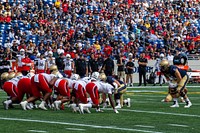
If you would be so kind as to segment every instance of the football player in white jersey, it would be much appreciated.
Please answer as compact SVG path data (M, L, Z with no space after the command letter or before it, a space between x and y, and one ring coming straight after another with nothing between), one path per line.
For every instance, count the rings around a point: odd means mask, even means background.
M155 65L153 66L155 66L156 78L154 80L154 85L155 87L156 83L159 83L161 87L163 83L163 80L165 80L164 74L161 72L160 68L159 64L160 66L160 63L165 57L163 53L161 53L159 57L161 58L157 58L156 61Z
M50 74L50 66L55 65L55 58L53 57L53 53L54 52L50 51L48 52L48 56L46 60L47 64L47 69L46 73L49 74Z
M45 73L47 69L47 64L46 59L44 59L42 54L41 54L39 59L37 60L36 65L35 67L36 71L37 74L41 73Z
M90 82L90 78L88 77L83 77L85 78L78 79L75 83L73 88L73 92L75 95L75 103L78 104L79 102L83 103L87 103L88 102L87 99L87 94L85 88L86 84Z
M22 65L23 67L22 63L22 59L25 58L25 50L24 49L20 49L20 54L17 55L17 60L16 61L18 66L17 71L20 72L22 71Z
M64 68L64 73L68 76L66 77L70 78L74 69L74 63L72 58L71 60L71 55L69 54L67 54L65 60L64 58L64 63L65 67Z
M89 82L86 86L86 90L89 95L90 95L92 102L86 104L82 103L79 104L79 106L81 113L84 113L83 109L86 108L97 108L97 111L100 111L99 104L99 93L109 94L108 95L109 99L112 107L115 113L119 113L115 108L114 103L112 99L112 95L114 91L114 87L111 85L102 81L99 81L95 78L93 76L94 72L92 75L92 79L91 82ZM106 75L103 75L105 76L100 78L106 78Z
M52 88L55 83L55 82L57 79L54 74L51 74L42 73L34 75L31 79L31 88L33 96L29 98L25 101L21 102L20 104L23 110L26 110L26 107L28 103L35 101L41 98L41 91L43 94L43 99L39 106L39 108L44 109L42 110L47 110L47 108L45 106L49 99L52 93Z
M2 87L2 88L7 94L10 98L10 99L3 102L4 108L5 109L7 110L10 104L14 103L18 103L21 102L22 98L23 97L19 96L19 92L17 87L18 83L18 81L19 81L22 75L21 73L21 76L18 73L17 75L13 72L9 73L11 74L5 74L7 73L2 74L1 79L2 80L7 80L9 81L5 81Z

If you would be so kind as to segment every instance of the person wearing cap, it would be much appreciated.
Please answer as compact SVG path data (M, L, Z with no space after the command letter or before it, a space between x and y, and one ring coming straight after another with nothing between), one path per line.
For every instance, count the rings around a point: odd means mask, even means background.
M140 58L139 56L138 62L139 68L138 66L139 78L139 85L137 86L141 86L142 84L142 79L143 77L144 86L146 86L146 69L148 61L145 57L145 52L141 52L143 53L140 53Z
M129 53L128 58L128 60L125 66L126 68L126 82L127 86L128 86L130 82L130 87L134 86L133 85L133 74L134 66L135 66L133 62L134 61L133 58L133 54L131 53Z

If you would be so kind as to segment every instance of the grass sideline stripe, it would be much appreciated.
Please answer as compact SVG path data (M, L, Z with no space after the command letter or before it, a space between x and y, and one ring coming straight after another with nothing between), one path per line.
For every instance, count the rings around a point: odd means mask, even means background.
M46 133L48 131L36 130L28 130L28 132L33 132L42 133Z
M27 122L43 123L49 124L53 124L68 125L76 126L87 127L93 128L108 129L118 130L127 131L139 132L150 133L163 133L161 132L152 131L146 130L135 129L127 128L123 128L108 126L101 126L95 125L79 124L75 123L59 122L53 121L37 120L28 119L12 118L8 118L0 117L0 120L16 121Z
M175 124L169 124L167 125L178 127L190 127L186 125Z

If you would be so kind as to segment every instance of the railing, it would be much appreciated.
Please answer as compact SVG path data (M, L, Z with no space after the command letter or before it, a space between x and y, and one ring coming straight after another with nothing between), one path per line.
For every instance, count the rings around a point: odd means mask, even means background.
M199 55L195 54L189 54L188 56L188 60L200 60L200 55L198 54Z

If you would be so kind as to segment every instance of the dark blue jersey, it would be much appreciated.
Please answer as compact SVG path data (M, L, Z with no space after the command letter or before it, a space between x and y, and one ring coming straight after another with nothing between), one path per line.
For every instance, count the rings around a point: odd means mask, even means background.
M124 82L120 80L118 80L114 78L111 76L107 76L107 78L106 82L112 85L114 85L112 84L116 81L115 80L119 82L120 84L124 84Z
M176 78L175 73L175 72L177 68L182 78L186 75L187 75L187 72L184 70L180 69L176 66L174 65L170 65L169 68L168 73L166 73L166 76L169 77L174 78L172 79Z
M113 83L116 79L111 76L107 76L107 78L106 82L112 85L113 85Z

